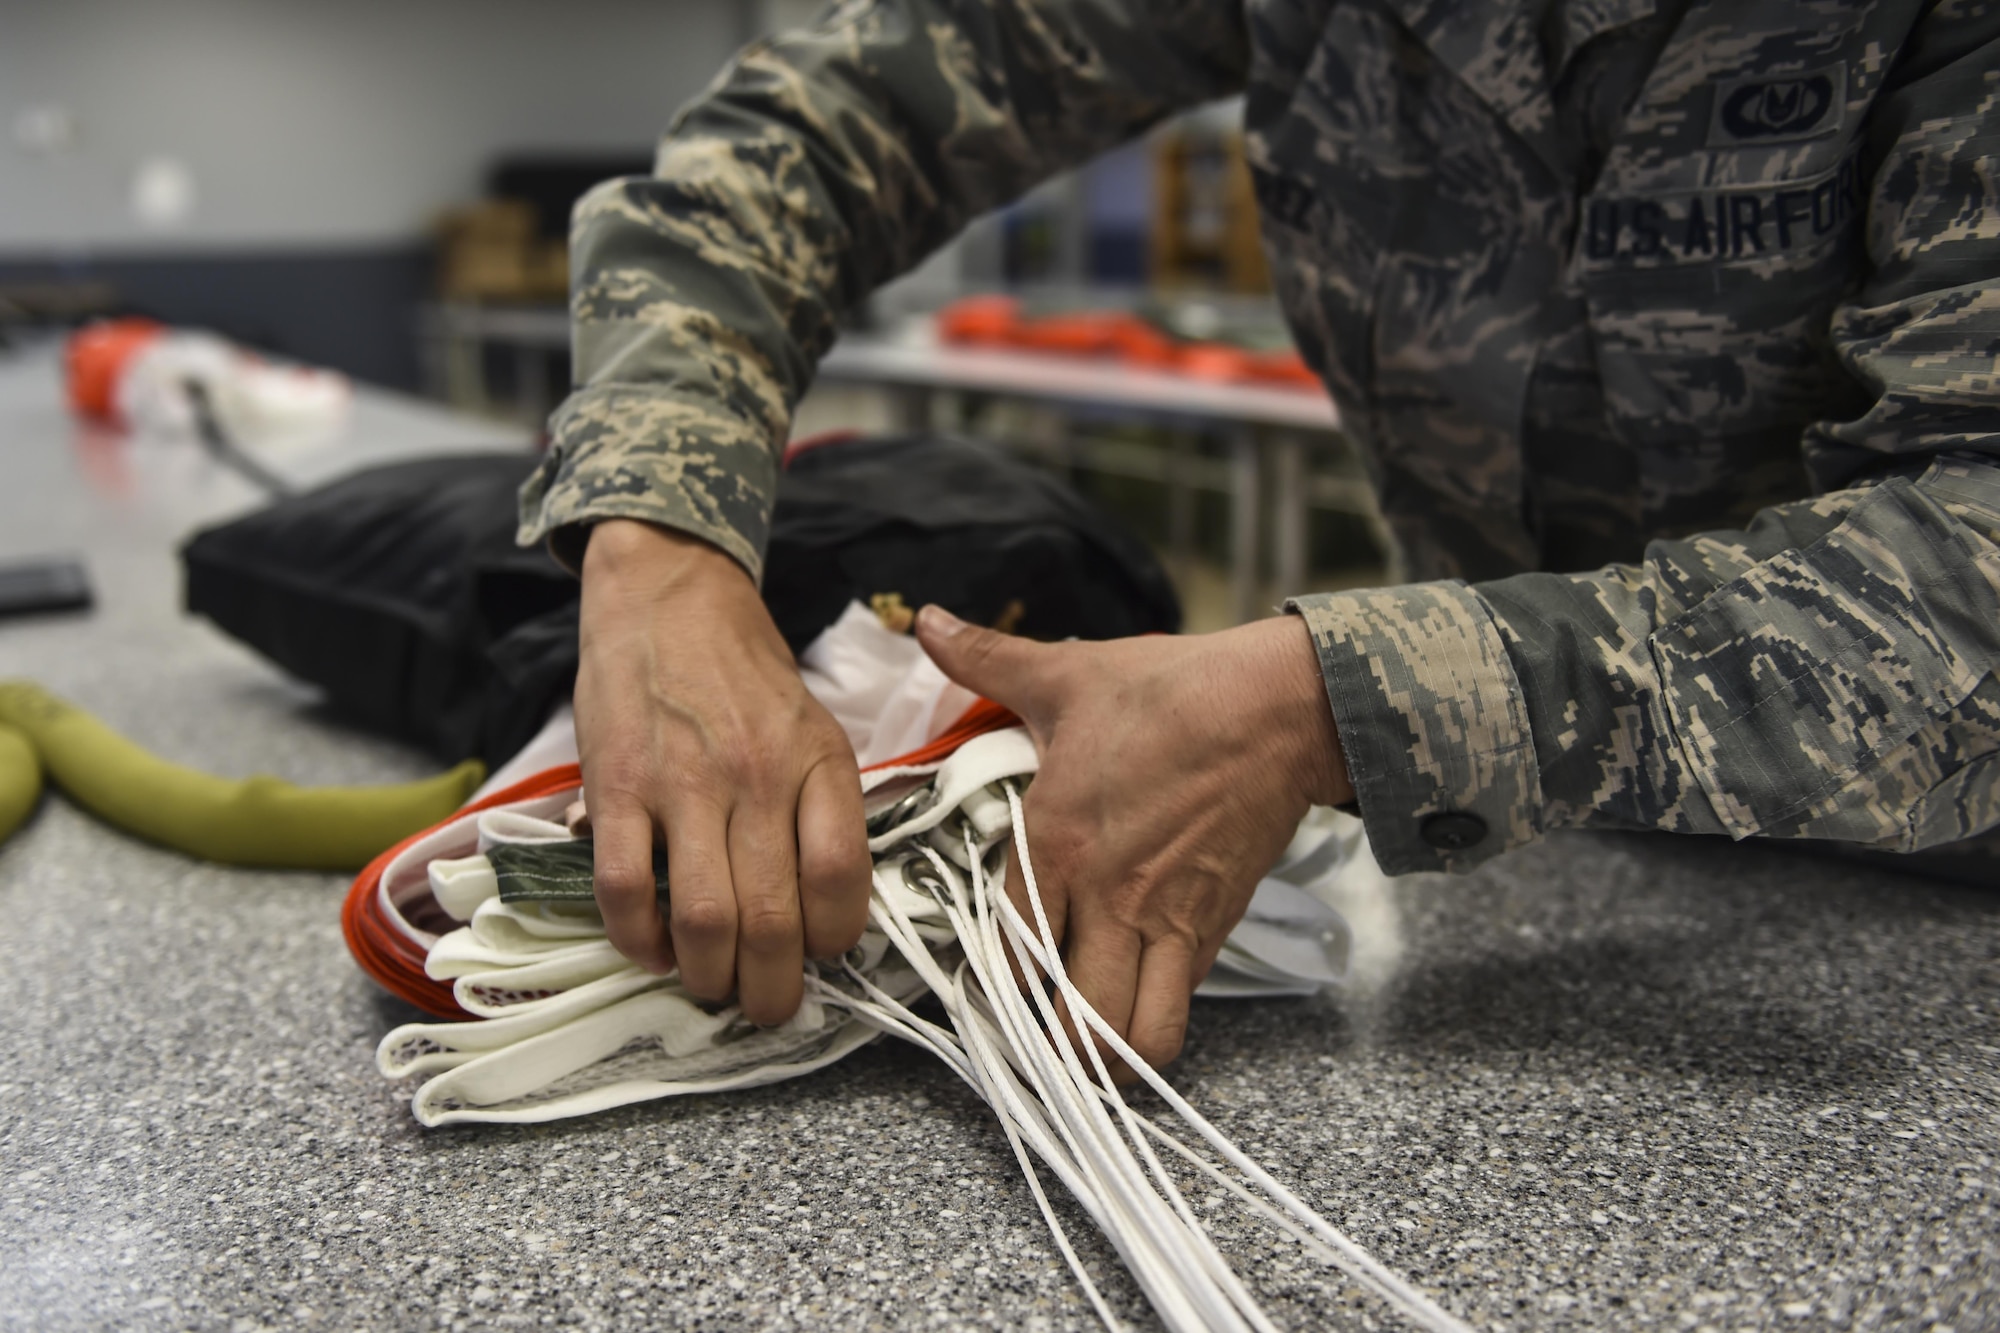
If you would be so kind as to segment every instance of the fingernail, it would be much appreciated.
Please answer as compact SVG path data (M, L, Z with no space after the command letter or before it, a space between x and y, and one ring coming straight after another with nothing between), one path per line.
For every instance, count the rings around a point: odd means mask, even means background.
M918 614L926 632L938 638L952 638L966 628L967 624L938 604L926 604Z

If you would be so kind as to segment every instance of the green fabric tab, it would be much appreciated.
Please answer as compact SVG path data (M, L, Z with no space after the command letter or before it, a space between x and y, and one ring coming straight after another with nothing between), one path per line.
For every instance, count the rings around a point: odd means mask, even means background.
M502 901L569 901L594 902L593 876L594 844L589 838L566 842L535 844L499 844L486 853L494 869ZM653 860L658 897L663 901L667 898L667 860L663 849L655 849Z

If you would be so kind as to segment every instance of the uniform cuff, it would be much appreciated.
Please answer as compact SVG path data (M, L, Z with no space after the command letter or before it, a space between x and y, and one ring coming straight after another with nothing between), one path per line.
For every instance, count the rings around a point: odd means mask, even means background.
M733 556L759 582L776 484L776 462L767 431L721 409L712 399L698 400L655 389L610 385L579 389L551 419L551 443L545 459L521 489L518 540L524 546L547 540L556 559L577 571L589 525L610 518L636 518L703 538Z
M1317 650L1338 736L1374 854L1387 874L1462 870L1540 835L1540 775L1522 691L1500 632L1483 598L1455 581L1290 599L1285 608L1304 618Z

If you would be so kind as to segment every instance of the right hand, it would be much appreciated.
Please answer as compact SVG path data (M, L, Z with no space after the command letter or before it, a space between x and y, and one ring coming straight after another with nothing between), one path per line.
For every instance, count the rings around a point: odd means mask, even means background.
M763 1026L784 1022L801 1003L804 957L833 958L855 945L866 923L871 874L855 753L840 726L809 693L752 580L736 561L709 543L644 522L614 518L595 525L583 560L580 659L574 707L586 802L595 844L595 893L611 942L627 957L656 973L679 967L683 986L697 998L720 1003L736 993L746 1018ZM657 910L652 857L654 838L665 838L671 919Z

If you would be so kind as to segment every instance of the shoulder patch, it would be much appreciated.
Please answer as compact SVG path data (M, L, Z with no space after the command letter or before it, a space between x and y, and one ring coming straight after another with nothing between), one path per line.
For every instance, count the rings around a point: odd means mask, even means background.
M1817 138L1840 130L1845 118L1847 71L1845 61L1819 68L1780 76L1754 75L1720 82L1715 89L1707 141L1707 147L1759 146Z

